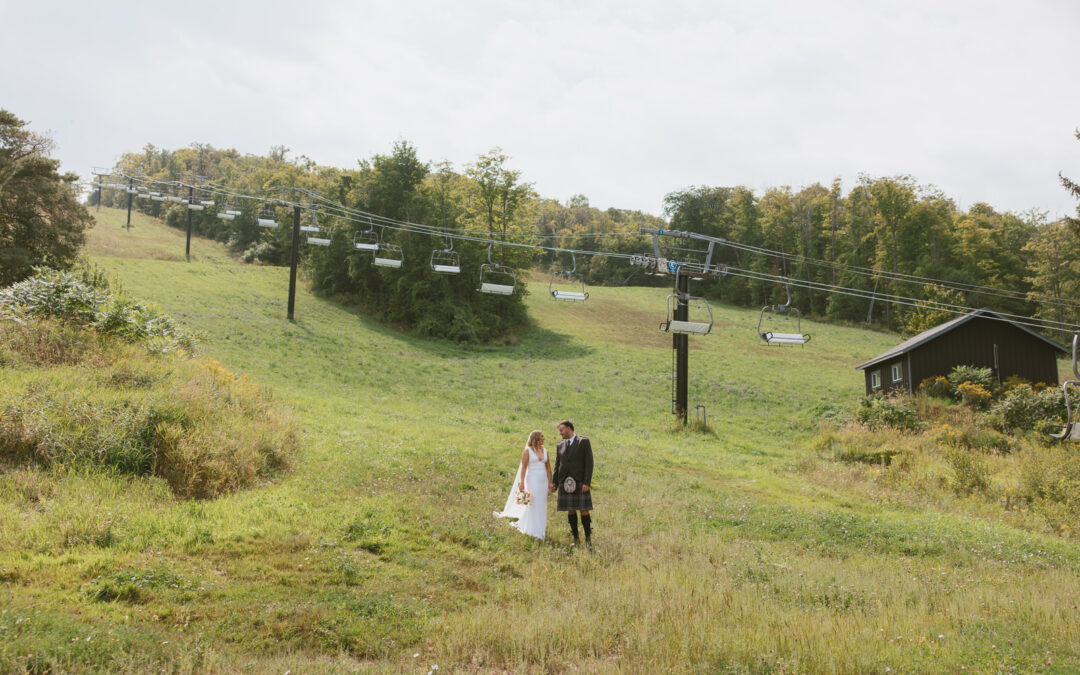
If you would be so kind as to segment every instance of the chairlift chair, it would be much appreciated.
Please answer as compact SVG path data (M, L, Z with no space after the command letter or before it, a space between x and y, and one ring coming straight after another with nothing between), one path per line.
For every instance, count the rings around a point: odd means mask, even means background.
M549 285L549 293L553 300L561 301L584 302L588 297L583 280L576 272L576 257L572 251L572 268L568 271L553 273ZM555 286L556 277L562 277L565 281L562 287Z
M317 209L313 207L311 211L311 221L309 225L300 225L300 230L309 233L306 240L309 245L329 246L332 240L329 232L319 225L318 220ZM327 236L311 236L314 235L320 235L325 232Z
M762 308L757 327L757 332L761 340L767 345L803 345L811 340L811 335L801 332L801 315L798 309L791 305L790 289L785 281L786 300L784 304L768 305ZM789 327L793 316L795 332L770 330L766 325L763 330L763 324L766 320L770 320L780 315L787 319Z
M709 334L714 323L710 305L704 298L683 294L676 293L668 296L667 301L667 319L659 325L661 332L702 335ZM674 318L680 302L687 306L687 320Z
M227 202L223 207L216 215L217 218L223 220L230 221L234 220L236 216L240 214L234 202Z
M1075 379L1066 380L1062 385L1066 409L1065 422L1059 433L1050 433L1051 437L1058 440L1067 440L1080 443L1080 407L1075 404L1075 394L1070 397L1070 389L1080 391L1080 372L1077 361L1078 343L1080 343L1080 332L1073 336L1072 357L1072 366Z
M267 205L264 205L256 219L257 225L269 228L278 228L277 215L275 210Z
M502 295L512 295L516 288L516 274L512 268L496 263L491 259L494 242L490 242L488 249L488 263L482 264L480 270L480 284L478 290L483 293Z
M373 264L380 267L401 268L403 264L403 251L401 247L395 244L382 242L374 254L373 260Z
M433 250L429 263L432 271L442 274L457 274L461 271L459 254L453 250L453 239L448 237L449 246L445 249L439 249Z
M373 223L369 216L369 228L365 231L354 231L353 244L354 249L374 253L378 252L379 244L379 234L375 232Z

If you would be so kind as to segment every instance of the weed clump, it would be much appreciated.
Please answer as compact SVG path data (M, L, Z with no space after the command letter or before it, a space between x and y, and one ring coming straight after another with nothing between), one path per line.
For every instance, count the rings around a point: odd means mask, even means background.
M292 414L274 403L270 393L228 370L215 360L185 358L175 354L150 353L117 335L100 335L91 330L55 319L24 318L20 321L0 321L0 367L17 374L24 385L0 390L0 461L54 467L102 469L126 475L162 477L179 497L204 498L248 487L288 470L298 445L298 431Z
M865 398L861 400L855 414L855 420L860 424L872 430L887 427L910 432L922 430L925 426L914 410L909 407L901 397L876 396Z

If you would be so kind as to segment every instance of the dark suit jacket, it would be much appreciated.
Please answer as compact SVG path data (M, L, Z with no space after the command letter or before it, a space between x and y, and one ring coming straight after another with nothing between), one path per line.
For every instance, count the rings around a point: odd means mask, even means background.
M577 436L572 447L568 447L569 440L562 440L557 446L557 452L553 476L554 483L561 489L562 483L566 476L572 476L578 484L578 492L583 484L591 486L591 480L593 469L593 458L590 441L587 437Z

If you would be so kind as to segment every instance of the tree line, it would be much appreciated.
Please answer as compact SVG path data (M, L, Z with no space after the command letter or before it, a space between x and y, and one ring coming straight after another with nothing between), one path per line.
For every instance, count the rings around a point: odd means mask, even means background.
M122 155L115 170L165 182L193 173L241 193L257 195L278 184L312 189L343 205L385 217L436 226L489 238L567 249L627 254L651 252L651 239L638 233L641 228L685 230L779 252L787 257L748 252L744 247L716 247L713 263L793 280L791 286L731 275L696 283L692 290L711 299L751 308L784 301L790 289L792 304L805 315L851 322L864 322L914 334L951 316L926 306L904 306L841 293L800 288L795 281L856 290L875 297L892 294L920 300L978 307L1072 323L1080 323L1080 312L1071 305L1080 290L1080 263L1072 254L1079 242L1075 220L1048 222L1045 212L1001 213L983 202L961 210L948 195L909 176L862 177L846 192L839 180L802 188L776 187L759 194L746 187L694 186L665 195L664 220L638 211L593 208L582 194L563 202L540 197L497 147L457 171L448 162L423 162L409 141L397 141L390 152L360 160L353 170L320 166L305 156L290 158L288 149L278 146L262 157L199 144L173 151L147 146L141 152ZM376 269L351 243L358 224L325 216L323 223L333 236L330 247L305 247L301 259L315 290L340 297L376 317L422 335L481 342L502 336L526 319L520 295L496 298L476 293L478 268L488 257L484 244L456 242L463 272L456 276L432 275L426 264L431 251L447 242L416 233L383 231L384 240L403 246L408 265L396 270ZM588 285L670 284L670 280L643 275L623 257L561 255L547 250L495 246L495 261L517 269L577 270ZM241 204L245 216L229 223L206 213L195 216L195 232L227 243L234 253L250 262L285 264L291 244L290 227L265 230L253 222L259 204ZM135 200L138 209L178 227L186 226L187 212L183 204ZM126 194L107 191L103 199L112 206L126 206ZM916 280L898 281L894 275L909 275ZM596 237L597 233L619 233L623 236Z

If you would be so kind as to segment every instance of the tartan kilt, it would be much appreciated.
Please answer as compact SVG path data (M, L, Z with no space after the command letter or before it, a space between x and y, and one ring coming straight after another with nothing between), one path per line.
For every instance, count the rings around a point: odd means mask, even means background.
M560 484L557 494L557 511L592 511L591 489L589 492L583 492L580 485L575 492L569 493L565 492Z

